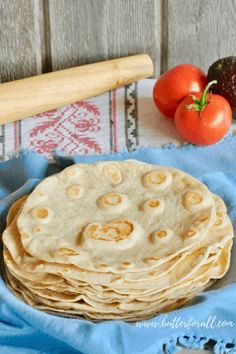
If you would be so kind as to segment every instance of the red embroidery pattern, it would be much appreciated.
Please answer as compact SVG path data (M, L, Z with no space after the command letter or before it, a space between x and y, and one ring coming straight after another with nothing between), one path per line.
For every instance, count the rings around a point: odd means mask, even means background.
M100 112L98 107L94 104L88 101L83 101L81 102L77 102L62 108L53 110L34 116L36 125L30 132L30 146L35 150L50 157L53 149L57 148L69 154L80 153L78 154L101 153L101 146L96 140L96 134L101 128L99 124L100 122Z

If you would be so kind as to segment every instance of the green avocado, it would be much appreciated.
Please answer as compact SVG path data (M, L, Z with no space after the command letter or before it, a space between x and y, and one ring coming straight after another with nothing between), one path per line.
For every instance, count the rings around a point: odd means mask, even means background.
M217 84L216 84L211 87L211 91L216 94L223 96L229 103L232 109L234 119L236 119L236 56L232 56L224 58L218 60L211 65L208 71L207 78L208 83L213 80L217 80Z

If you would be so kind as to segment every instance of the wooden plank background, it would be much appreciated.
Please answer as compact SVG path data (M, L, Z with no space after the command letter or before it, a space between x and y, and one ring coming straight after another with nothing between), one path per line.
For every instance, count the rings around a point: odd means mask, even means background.
M0 81L3 82L64 68L122 56L145 52L152 57L155 67L155 77L174 65L185 62L196 64L206 70L213 61L221 57L236 54L236 0L87 0L0 0Z

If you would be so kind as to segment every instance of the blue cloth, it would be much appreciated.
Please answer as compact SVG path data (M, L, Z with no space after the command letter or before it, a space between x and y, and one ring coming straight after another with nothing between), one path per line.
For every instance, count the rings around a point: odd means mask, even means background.
M32 308L17 299L7 288L0 278L0 354L39 354L59 353L68 354L76 353L91 354L156 354L165 352L171 354L176 353L178 344L191 348L202 348L211 338L215 353L236 353L236 284L232 284L213 290L208 291L196 297L192 304L170 313L157 316L151 320L129 324L122 321L106 321L99 323L93 323L87 320L71 319L47 314ZM236 227L236 137L230 137L222 142L205 148L189 146L177 148L168 145L166 149L152 148L143 148L138 151L88 157L75 156L69 158L57 151L55 155L56 165L49 165L45 158L32 152L23 152L16 158L0 164L0 206L1 224L3 228L6 214L13 201L32 190L37 183L46 175L53 173L68 165L76 162L85 163L99 160L124 159L133 159L177 167L195 176L208 185L211 191L221 196L226 203L232 222ZM232 264L229 274L233 275L235 270L235 251L233 250Z

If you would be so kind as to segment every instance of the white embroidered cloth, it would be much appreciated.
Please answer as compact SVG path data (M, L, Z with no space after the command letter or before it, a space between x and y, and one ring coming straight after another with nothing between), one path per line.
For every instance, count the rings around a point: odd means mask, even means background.
M124 148L131 150L143 145L160 146L169 143L173 143L178 145L182 142L175 130L173 122L162 117L155 106L152 97L152 91L155 80L151 79L147 79L84 101L74 103L65 107L47 112L16 122L0 126L0 159L5 160L13 153L21 148L28 148L50 157L53 149L57 148L69 154L98 154L100 153L118 151Z

